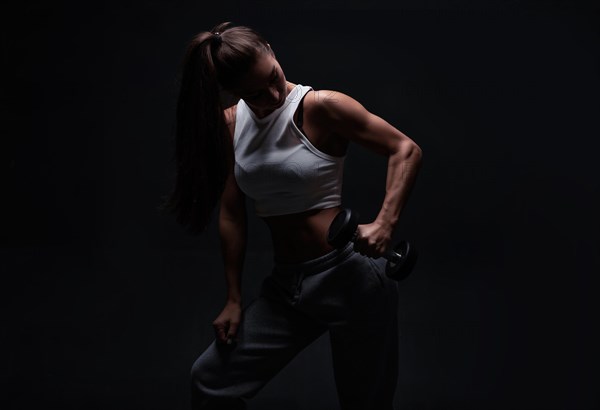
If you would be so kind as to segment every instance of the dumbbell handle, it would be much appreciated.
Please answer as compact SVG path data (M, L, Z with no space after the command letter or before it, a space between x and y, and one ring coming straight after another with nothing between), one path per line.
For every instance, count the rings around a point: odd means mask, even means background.
M389 261L392 266L392 267L396 264L400 262L402 260L403 256L392 249L388 249L382 256ZM351 242L355 243L355 242L358 237L358 230L356 230L353 234L351 239Z

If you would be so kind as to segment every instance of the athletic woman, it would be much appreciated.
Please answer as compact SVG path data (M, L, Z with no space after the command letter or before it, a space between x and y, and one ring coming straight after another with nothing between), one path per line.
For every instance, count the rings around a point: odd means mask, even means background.
M219 204L219 227L227 288L225 306L213 322L216 338L192 366L192 407L196 409L240 409L300 351L325 332L329 332L337 393L342 409L392 410L398 370L397 283L385 275L385 253L421 163L421 150L414 141L347 95L334 90L315 90L310 86L288 81L269 43L254 29L225 22L195 36L188 46L183 65L177 111L176 148L177 170L176 186L165 207L175 213L178 221L196 233L204 229L214 208ZM328 227L340 209L344 157L351 141L388 157L385 198L375 221L359 226L357 241L335 250L326 242ZM275 264L271 273L265 277L258 297L242 309L241 278L246 245L246 195L254 200L255 213L266 222L272 237ZM221 98L223 92L233 96L238 103L223 110Z

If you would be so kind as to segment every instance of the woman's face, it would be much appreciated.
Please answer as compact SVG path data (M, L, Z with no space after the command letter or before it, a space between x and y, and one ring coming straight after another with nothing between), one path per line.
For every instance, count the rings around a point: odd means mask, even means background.
M239 86L231 90L232 93L246 102L248 106L259 113L263 113L267 111L271 111L281 106L284 102L287 95L287 82L282 69L277 60L270 54L263 54L245 76L240 79Z

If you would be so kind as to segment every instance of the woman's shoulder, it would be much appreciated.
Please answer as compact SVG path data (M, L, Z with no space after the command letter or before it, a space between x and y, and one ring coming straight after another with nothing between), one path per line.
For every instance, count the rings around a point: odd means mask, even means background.
M225 109L224 110L224 114L225 122L229 130L231 138L233 139L234 134L235 130L236 114L237 108L237 104L235 104Z
M237 103L225 109L224 110L224 114L226 123L228 123L232 120L235 120L236 113L237 107Z
M304 107L308 108L308 112L313 115L316 119L322 120L327 119L334 119L343 115L359 116L366 111L363 105L358 101L347 94L341 91L333 89L312 89L307 92L304 101Z
M363 106L358 101L342 91L331 89L312 89L307 92L304 100L313 108L318 112L328 111L330 114L332 110L341 109L353 108L357 106Z

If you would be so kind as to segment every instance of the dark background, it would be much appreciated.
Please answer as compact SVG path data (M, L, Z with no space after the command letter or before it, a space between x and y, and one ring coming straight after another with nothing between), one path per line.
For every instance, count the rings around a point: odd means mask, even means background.
M1 359L2 409L187 409L190 365L213 339L211 322L223 306L225 291L216 225L197 238L189 235L170 218L155 209L173 185L173 140L177 69L190 37L226 20L255 28L269 40L290 82L347 93L416 141L424 149L424 166L396 234L418 244L422 256L413 274L400 285L400 374L396 400L399 409L598 409L597 291L599 266L598 172L600 7L572 1L424 1L378 2L307 1L285 4L278 1L155 1L140 2L7 2L2 6L1 157ZM327 335L304 351L250 402L250 409L337 409ZM346 162L344 205L360 210L365 223L375 216L384 194L385 159L353 146ZM266 227L253 214L243 287L246 304L255 295L262 278L270 272L272 255Z

